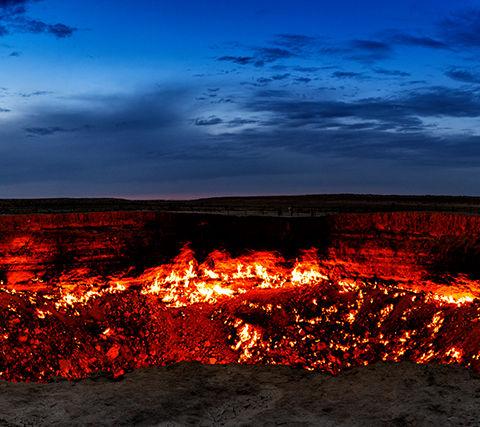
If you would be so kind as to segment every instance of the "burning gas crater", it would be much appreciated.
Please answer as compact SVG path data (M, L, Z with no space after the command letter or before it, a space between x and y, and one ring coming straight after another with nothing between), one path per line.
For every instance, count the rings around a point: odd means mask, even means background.
M125 372L139 367L158 366L183 361L196 361L213 364L243 363L252 364L280 364L336 373L345 368L380 361L402 361L454 363L480 370L480 284L460 276L445 284L404 280L390 281L364 278L357 272L350 271L348 265L337 266L332 260L322 262L314 249L303 252L297 260L289 261L272 252L253 252L235 259L220 251L212 252L203 263L197 262L192 251L186 246L172 262L146 271L140 277L92 277L81 271L72 271L54 283L34 282L28 290L4 286L0 291L0 379L14 381L47 381L59 377L74 379L100 374L120 376Z

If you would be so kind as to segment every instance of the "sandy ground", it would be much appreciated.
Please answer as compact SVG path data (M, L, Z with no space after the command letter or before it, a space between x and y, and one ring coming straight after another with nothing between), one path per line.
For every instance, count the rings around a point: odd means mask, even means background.
M167 426L190 425L257 425L384 426L424 425L429 426L464 425L480 425L480 378L464 368L445 366L421 366L408 363L396 364L382 364L350 370L337 377L284 367L224 366L203 366L196 364L182 364L166 368L140 370L129 374L119 381L112 381L106 378L91 379L72 383L64 381L47 384L26 384L0 383L0 425L14 426L33 425L159 425Z

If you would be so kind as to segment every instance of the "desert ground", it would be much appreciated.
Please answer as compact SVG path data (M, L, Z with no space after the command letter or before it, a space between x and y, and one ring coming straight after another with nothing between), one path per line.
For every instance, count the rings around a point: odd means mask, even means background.
M480 197L446 196L407 196L385 195L329 194L323 195L276 196L235 197L222 197L188 200L131 200L116 198L88 198L24 199L0 199L0 214L62 213L75 212L128 211L160 211L209 213L244 216L256 215L275 216L318 216L330 213L361 212L421 211L440 212L450 212L480 214Z
M196 364L185 364L135 371L116 381L101 377L74 382L61 381L47 384L0 383L0 424L8 426L124 425L163 426L198 425L245 425L389 426L461 426L478 425L480 417L480 378L468 370L453 366L417 365L406 362L398 364L380 364L348 370L336 377L295 368L248 366L204 366Z

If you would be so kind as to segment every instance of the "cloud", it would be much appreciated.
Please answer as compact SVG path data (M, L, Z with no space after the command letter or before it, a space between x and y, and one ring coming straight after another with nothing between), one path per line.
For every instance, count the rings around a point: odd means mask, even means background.
M119 182L144 179L146 174L155 181L155 174L162 173L158 168L162 158L188 154L196 140L188 125L186 102L187 90L173 87L145 91L138 94L101 96L95 95L51 101L47 98L43 100L41 106L37 104L4 119L0 131L0 192L9 183L20 185L30 182L34 186L53 181L67 188L72 182L83 183L83 190L88 189L87 182L93 182L101 186L103 181ZM170 166L164 165L174 176L177 172Z
M437 86L421 90L415 91L400 99L401 105L408 111L421 116L452 117L475 117L480 115L480 99L478 94L469 90L459 89L454 89L441 86Z
M378 74L395 77L407 77L412 75L408 72L396 70L392 70L381 68L374 68L373 71L377 74Z
M468 9L453 14L442 21L439 26L440 31L444 38L452 45L459 47L480 47L480 9Z
M336 72L332 73L332 77L339 78L360 78L364 76L363 73L354 72L342 71L334 71Z
M311 82L312 80L311 78L307 77L298 77L294 79L296 80L295 81L299 83L306 83L304 84Z
M54 24L48 24L39 20L29 19L25 17L15 18L15 20L9 24L10 31L23 32L35 34L39 34L43 33L52 35L58 38L66 38L72 36L77 29L60 23Z
M227 56L222 56L216 59L219 61L231 62L238 65L245 65L250 64L254 62L254 58L250 56L237 56L225 55Z
M42 0L0 0L0 12L0 36L5 36L11 33L20 32L36 34L46 33L58 38L66 38L72 36L77 29L74 27L61 23L50 24L27 16L27 5L33 2Z
M65 25L65 24L58 23L56 24L47 26L47 31L52 34L59 38L63 38L71 36L77 29L73 27Z
M367 39L355 39L350 42L350 47L349 58L357 61L364 62L374 62L380 60L386 59L390 57L392 53L392 47L387 43L382 41Z
M281 48L271 47L264 47L260 48L256 48L255 51L256 52L255 59L255 66L262 66L267 63L271 63L279 60L284 59L290 58L296 56L296 54L289 50Z
M252 119L248 119L242 118L238 117L240 118L235 118L228 121L228 126L233 127L237 127L251 124L255 124L258 123L258 120Z
M395 97L348 100L324 99L320 93L316 99L304 99L287 91L259 90L226 117L222 117L220 110L192 122L192 90L175 87L152 89L128 95L92 95L52 101L43 97L41 107L6 116L0 129L0 193L4 197L79 195L175 194L186 195L259 191L281 193L300 188L315 192L329 189L350 189L360 187L365 191L402 189L407 192L409 181L398 182L398 187L392 187L392 181L408 179L418 188L446 190L460 184L467 190L476 188L468 168L477 167L480 161L480 137L459 132L442 135L434 132L420 120L425 116L472 117L480 111L476 94L461 90L450 91L440 87L432 87ZM418 168L418 174L412 174L410 168ZM318 187L324 181L328 187Z
M256 82L260 85L262 86L267 84L273 81L272 80L271 78L259 77L261 78L257 78Z
M390 46L386 43L380 41L372 40L365 40L357 39L351 41L351 46L354 48L367 51L376 52L386 53L390 52Z
M231 62L238 65L253 65L257 67L262 67L267 64L272 64L278 61L298 57L304 58L310 55L312 48L318 46L318 39L306 35L294 34L279 34L274 37L272 41L264 46L250 47L246 49L249 51L247 55L224 55L217 58L217 60ZM276 64L277 69L283 69L282 65ZM245 46L241 50L246 51Z
M276 74L271 76L271 78L272 80L279 81L287 79L292 75L289 73L284 73L282 74Z
M50 91L38 90L37 91L27 92L22 92L17 95L23 98L28 98L42 96L51 94L54 93Z
M463 86L457 89L442 86L404 87L401 93L392 92L402 84L427 84L421 80L406 82L409 72L381 67L375 62L390 58L398 46L447 49L447 38L397 32L396 37L381 35L337 42L331 53L340 56L338 64L327 64L322 56L323 41L306 35L282 34L276 36L263 46L237 47L228 55L216 57L219 62L233 64L241 82L248 79L252 87L229 86L222 75L216 82L212 76L194 91L173 87L106 96L94 95L68 98L50 97L43 90L11 94L24 98L37 97L34 103L23 100L17 104L25 110L3 115L0 136L0 193L5 195L6 188L45 188L54 193L63 187L70 195L90 191L112 195L112 191L151 192L155 194L176 188L182 191L218 191L217 182L224 182L226 191L244 191L247 182L253 188L281 192L289 188L312 188L323 180L326 186L361 185L364 191L371 189L364 181L366 175L375 183L405 179L437 177L450 168L463 171L456 182L468 182L468 169L480 165L480 140L474 128L465 133L463 125L480 116L479 92ZM16 12L15 19L9 17L8 30L50 34L57 37L70 36L69 31L59 27L55 35L51 25L27 17L25 12ZM343 81L330 91L312 84L323 78L354 79L376 76L386 76L378 87L370 85L357 91L341 90ZM450 78L467 83L478 83L476 72L455 66L445 72ZM352 93L374 93L372 97L352 97ZM363 62L349 68L344 59ZM388 95L384 95L388 82L396 84ZM417 176L404 171L415 167L420 171ZM451 185L446 171L442 185ZM258 186L262 179L273 187ZM204 102L194 102L193 97L199 95ZM308 87L294 84L312 82Z
M254 48L251 56L236 56L228 55L217 58L218 61L222 61L231 62L238 65L247 65L252 64L258 67L262 67L266 64L271 63L283 59L287 59L296 56L296 54L286 49L275 47L261 47L257 48Z
M325 67L318 67L312 66L308 67L304 66L295 66L293 69L298 72L311 73L317 72L323 69L325 69Z
M432 34L422 34L400 30L386 30L369 38L357 38L341 42L337 40L334 44L329 44L319 38L304 34L276 34L267 46L259 47L241 48L249 54L220 56L217 60L230 62L239 65L253 65L257 67L262 67L267 64L274 64L271 69L284 70L288 68L304 72L318 72L322 67L287 66L280 62L294 58L303 59L319 58L323 54L339 56L344 60L356 61L367 65L391 58L398 47L422 48L436 50L446 50L454 52L460 48L475 48L480 47L480 9L469 9L450 15L435 25ZM388 75L394 77L409 77L409 72L378 68L374 72L378 74Z
M420 126L408 132L391 132L388 127L383 128L375 121L366 121L355 123L340 123L327 117L322 123L309 119L310 126L293 126L294 117L288 117L288 126L265 126L238 132L235 136L235 145L244 147L245 152L270 153L276 152L286 153L286 156L305 155L313 161L324 161L331 164L336 159L343 159L347 169L353 167L357 161L366 174L369 165L375 164L379 171L385 162L389 162L393 170L385 170L376 176L381 182L391 179L405 166L433 167L428 171L432 172L437 168L462 168L477 167L480 157L480 136L459 133L446 135L431 133L428 128ZM230 134L218 135L218 140L230 140ZM312 173L315 168L313 164L303 171ZM332 170L328 179L335 180L337 175ZM356 179L363 179L360 173ZM468 169L464 172L468 175ZM447 184L443 180L442 185Z
M53 135L57 133L66 132L71 131L57 126L53 126L51 127L31 127L25 128L25 131L32 136L46 136Z
M445 72L445 75L449 77L454 80L463 82L467 83L471 83L480 84L480 74L469 71L464 69L457 68L453 68Z
M396 111L392 108L387 108L386 101L371 99L357 101L349 103L338 101L304 101L296 99L267 100L255 100L246 105L247 110L257 113L269 113L271 125L278 123L280 127L287 129L337 127L342 127L342 122L348 120L369 121L373 123L375 128L381 127L382 129L401 130L418 129L421 125L421 120L404 111Z
M282 60L294 58L307 59L327 54L332 55L340 55L345 59L368 64L388 59L393 55L396 46L420 47L434 49L450 49L448 43L441 39L430 36L412 34L407 32L389 30L376 37L370 38L360 38L329 44L319 38L301 34L277 34L268 46L249 48L247 55L228 55L220 56L217 60L231 62L238 65L254 65L259 67ZM308 67L296 66L294 71L316 72L326 67ZM276 70L283 70L289 67L282 64L274 64Z
M344 59L355 61L367 64L382 60L387 59L392 55L393 51L391 45L387 42L371 39L354 39L344 42L337 42L333 45L324 44L319 48L319 52L324 55L340 56ZM329 69L336 68L336 66L328 66ZM326 67L321 68L326 69Z
M197 118L195 121L195 125L198 126L210 126L217 125L223 123L223 120L220 118L215 116L211 116L207 118Z
M390 39L391 43L399 45L411 46L427 48L436 49L449 49L448 44L441 40L426 36L418 36L406 33L399 33L392 35Z
M0 8L6 8L22 6L26 4L31 2L31 0L0 0Z
M11 16L23 14L26 12L26 5L35 1L41 1L39 0L0 0L0 10L3 10L3 14L1 17Z
M210 126L225 125L228 127L240 127L245 125L254 124L258 123L258 120L238 117L229 120L225 120L219 117L213 115L207 118L197 118L194 122L196 126Z
M319 100L315 101L287 98L281 98L255 97L244 105L249 112L268 114L272 124L276 123L285 128L318 128L331 127L343 128L345 123L354 121L370 123L369 127L378 131L390 131L413 132L425 131L426 127L423 123L422 118L439 118L443 117L460 118L476 117L480 115L480 97L471 91L441 87L430 87L419 90L415 90L394 98L370 98L354 100L349 102L334 100Z

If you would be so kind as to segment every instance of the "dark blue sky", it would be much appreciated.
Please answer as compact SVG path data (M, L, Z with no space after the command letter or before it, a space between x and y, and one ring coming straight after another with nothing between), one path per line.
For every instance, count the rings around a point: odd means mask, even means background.
M0 197L101 196L142 197L195 197L219 195L328 193L337 192L418 194L480 194L480 1L452 0L398 1L227 1L0 0Z

